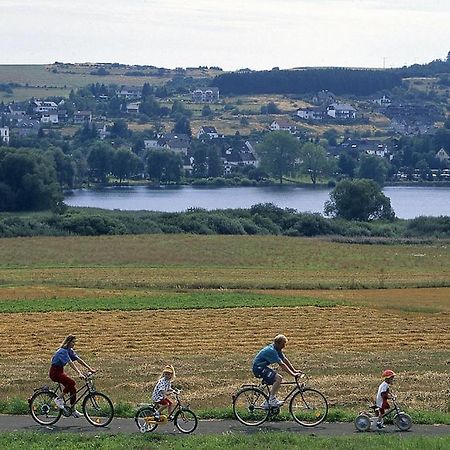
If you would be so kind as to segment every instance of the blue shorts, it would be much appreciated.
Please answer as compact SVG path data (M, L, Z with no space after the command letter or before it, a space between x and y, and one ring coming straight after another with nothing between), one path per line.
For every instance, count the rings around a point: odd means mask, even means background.
M274 370L269 367L265 366L267 367L254 366L253 368L253 372L255 376L255 377L264 379L262 380L269 385L273 385L275 381L276 373Z

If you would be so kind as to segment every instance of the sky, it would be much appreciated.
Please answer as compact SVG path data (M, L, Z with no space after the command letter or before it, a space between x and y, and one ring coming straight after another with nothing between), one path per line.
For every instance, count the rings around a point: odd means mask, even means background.
M0 64L46 64L54 62L115 62L163 67L221 66L225 71L243 68L262 69L313 66L366 67L397 67L446 58L450 48L450 0L0 0Z

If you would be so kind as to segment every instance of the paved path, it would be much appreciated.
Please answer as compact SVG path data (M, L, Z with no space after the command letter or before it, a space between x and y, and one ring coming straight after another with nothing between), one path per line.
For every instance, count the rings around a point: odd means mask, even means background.
M62 418L55 425L48 427L37 425L30 416L0 415L0 432L27 431L38 431L51 433L60 432L85 433L97 435L101 434L139 433L133 419L115 418L107 428L97 428L88 424L84 418ZM305 435L328 436L353 435L359 434L352 423L325 423L313 428L306 428L291 422L276 422L268 423L258 427L247 427L234 420L201 420L194 434L218 434L245 433L249 434L259 431L290 431ZM414 425L409 432L400 432L394 425L388 425L385 429L371 433L407 436L428 435L450 435L450 425ZM159 427L154 433L179 434L170 423Z

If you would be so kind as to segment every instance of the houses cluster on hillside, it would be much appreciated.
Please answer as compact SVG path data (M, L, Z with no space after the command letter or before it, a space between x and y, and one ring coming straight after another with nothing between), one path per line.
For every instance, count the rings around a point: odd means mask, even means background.
M259 166L254 147L256 143L249 140L237 139L231 139L221 134L212 126L202 126L197 133L197 139L203 142L208 142L213 145L218 149L220 158L224 168L225 173L230 173L234 167ZM145 150L150 150L161 149L170 150L181 156L183 163L183 167L186 173L191 173L193 168L194 158L192 147L192 139L186 134L169 132L171 133L158 133L155 139L150 139L144 140L144 146Z
M407 103L395 102L385 94L380 97L373 98L372 103L375 107L377 112L386 116L390 120L389 130L394 133L413 136L416 135L431 134L435 132L434 123L440 118L440 114L436 107L432 105L426 105L415 103ZM338 101L336 96L331 92L324 90L317 93L310 98L313 105L297 109L294 117L313 123L340 123L342 124L360 121L367 119L358 110L355 106L347 103L343 103Z

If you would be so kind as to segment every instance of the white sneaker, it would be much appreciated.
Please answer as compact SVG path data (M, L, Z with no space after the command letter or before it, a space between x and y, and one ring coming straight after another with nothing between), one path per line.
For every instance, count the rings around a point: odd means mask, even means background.
M269 405L272 407L277 407L281 406L284 402L279 400L278 399L274 397L274 398L269 399Z
M72 417L79 418L83 416L83 414L75 409L74 409L72 413Z
M63 399L59 397L56 397L54 400L54 402L60 410L61 409L65 409L65 404Z

